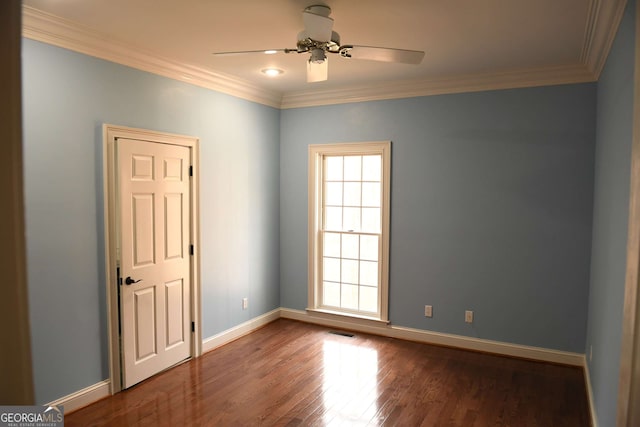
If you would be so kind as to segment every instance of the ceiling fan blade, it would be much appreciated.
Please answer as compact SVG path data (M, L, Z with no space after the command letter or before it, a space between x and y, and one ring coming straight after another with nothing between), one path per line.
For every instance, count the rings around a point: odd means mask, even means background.
M247 54L254 54L258 53L263 54L274 54L280 52L288 53L290 51L296 51L296 49L269 49L265 50L258 50L242 51L220 52L214 52L213 55L220 56L233 56Z
M328 58L322 62L318 63L318 62L307 61L307 81L308 83L324 81L328 80Z
M303 19L306 36L316 41L324 42L332 40L331 39L333 24L333 18L315 13L309 10L305 10L303 13Z
M362 46L345 45L340 47L340 52L341 56L349 58L388 62L412 64L420 64L426 52L421 51L407 50L402 49Z

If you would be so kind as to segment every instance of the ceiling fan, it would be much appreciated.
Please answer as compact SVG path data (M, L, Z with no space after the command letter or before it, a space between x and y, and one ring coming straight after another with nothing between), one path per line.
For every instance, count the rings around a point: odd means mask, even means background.
M340 35L332 29L334 21L330 16L331 8L325 5L313 5L304 9L303 14L304 30L297 35L297 47L289 49L277 49L214 53L214 55L234 55L254 53L260 53L273 54L278 52L291 53L309 53L310 57L307 63L307 82L316 82L328 80L328 68L327 53L336 54L344 58L360 59L387 62L414 64L420 64L425 53L421 51L366 46L348 45L340 45Z

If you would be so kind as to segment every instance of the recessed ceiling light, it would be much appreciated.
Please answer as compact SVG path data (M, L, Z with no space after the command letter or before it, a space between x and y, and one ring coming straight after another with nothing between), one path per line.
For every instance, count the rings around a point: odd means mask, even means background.
M265 50L264 53L269 55L274 54L278 53L277 52L277 50Z
M280 75L284 73L284 71L280 69L274 68L267 68L261 70L262 73L270 77L275 77Z

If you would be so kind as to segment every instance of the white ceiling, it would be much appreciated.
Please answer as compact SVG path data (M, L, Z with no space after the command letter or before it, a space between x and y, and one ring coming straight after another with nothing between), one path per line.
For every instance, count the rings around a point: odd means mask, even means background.
M267 92L271 98L321 97L327 93L338 99L343 92L353 99L361 99L364 92L379 93L386 87L397 92L412 87L428 93L436 85L442 91L453 91L457 83L462 91L474 81L502 87L556 83L596 80L625 5L625 0L325 0L59 0L25 0L25 25L33 31L26 36L51 42L51 32L73 29L77 38L90 36L103 46L92 54L100 56L107 43L141 56L185 68L181 75L185 79L190 79L195 72L222 78L229 83ZM421 65L394 64L345 59L333 54L329 58L329 81L306 84L306 54L214 56L213 52L278 48L295 48L297 34L302 28L302 9L312 4L325 4L331 7L335 30L341 35L341 43L421 50L427 52ZM57 30L48 29L47 37L33 35L39 24L33 20L33 16L46 17L49 26L55 21ZM267 78L260 70L267 67L284 69L284 74L275 78ZM58 37L53 43L66 47L64 37Z

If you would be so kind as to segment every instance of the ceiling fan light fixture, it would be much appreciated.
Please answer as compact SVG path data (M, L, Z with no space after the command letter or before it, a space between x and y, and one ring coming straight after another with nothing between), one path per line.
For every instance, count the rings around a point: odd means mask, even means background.
M317 64L321 64L325 62L327 58L326 57L326 53L323 49L317 48L315 48L311 50L311 55L309 61L311 63Z
M318 62L316 61L312 61L311 57L307 63L307 83L325 81L328 79L328 60L325 56L323 61Z
M277 50L266 50L265 49L264 54L270 55L278 53L277 52Z
M266 68L261 70L262 73L269 77L276 77L284 73L284 70L279 69L275 68Z

